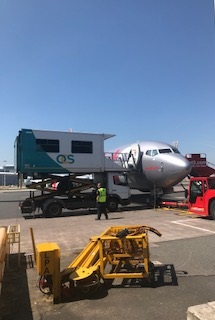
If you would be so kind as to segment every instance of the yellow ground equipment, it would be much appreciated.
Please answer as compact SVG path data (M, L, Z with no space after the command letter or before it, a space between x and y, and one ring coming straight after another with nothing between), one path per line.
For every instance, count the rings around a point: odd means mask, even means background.
M142 225L144 226L115 226L109 228L99 236L95 236L91 238L89 243L86 247L65 270L60 273L60 287L61 292L57 296L68 294L74 295L75 289L80 289L83 293L86 292L88 293L97 289L101 281L108 282L117 278L126 279L144 279L151 280L153 273L153 265L149 257L149 244L148 231L151 231L161 237L161 233L157 230L151 227ZM44 284L44 278L45 277L46 286L50 286L50 291L53 293L52 283L55 283L54 279L50 279L50 275L47 276L41 277L43 281L40 283ZM47 256L47 254L43 254L36 256L40 257ZM37 264L41 265L41 262L37 261Z

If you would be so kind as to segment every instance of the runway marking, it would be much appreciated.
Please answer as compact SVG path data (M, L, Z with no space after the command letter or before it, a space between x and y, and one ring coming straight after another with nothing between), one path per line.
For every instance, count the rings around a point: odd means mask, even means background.
M181 220L177 221L170 221L173 223L181 225L187 227L199 230L204 232L208 232L214 234L215 234L215 231L212 231L207 229L194 226L185 224L186 223L181 222ZM193 221L193 219L187 219L189 220L185 220L188 221Z

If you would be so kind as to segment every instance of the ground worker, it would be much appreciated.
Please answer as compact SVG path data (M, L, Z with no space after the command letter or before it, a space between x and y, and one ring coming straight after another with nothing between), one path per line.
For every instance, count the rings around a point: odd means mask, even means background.
M99 184L98 182L97 187L96 199L97 205L97 219L95 220L100 220L102 212L105 216L107 220L108 218L108 216L106 208L106 201L107 193L106 188L102 187L100 182Z

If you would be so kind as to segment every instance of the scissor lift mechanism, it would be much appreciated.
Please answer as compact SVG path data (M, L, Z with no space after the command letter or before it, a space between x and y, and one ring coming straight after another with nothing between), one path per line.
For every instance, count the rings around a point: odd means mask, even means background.
M39 182L34 182L26 187L29 189L34 189L40 191L41 191L41 195L35 196L34 198L44 197L45 198L50 196L61 195L62 193L66 195L73 194L71 195L76 195L80 193L80 191L83 191L88 189L94 186L93 180L89 179L85 179L79 178L78 177L77 173L76 175L71 175L63 177L58 176L46 179L46 180ZM68 184L68 189L63 191L59 190L55 190L50 187L47 187L47 185L52 185L52 184L57 181L58 182L62 182L66 181ZM74 187L69 187L69 183L74 185L72 186Z
M106 282L119 278L126 279L144 279L151 280L153 266L149 256L149 244L148 231L151 231L161 237L161 233L157 230L151 227L143 225L145 226L115 226L109 228L99 236L95 236L91 238L89 243L83 251L76 257L72 263L57 276L60 280L60 285L56 287L61 291L56 293L53 287L54 280L52 275L46 276L45 274L41 274L40 268L38 268L41 276L40 287L41 291L43 291L43 287L49 287L50 291L54 296L54 301L59 300L64 293L73 295L75 289L79 289L83 292L89 293L97 289L101 281ZM41 265L41 261L37 261L37 265ZM47 250L47 244L44 244ZM36 254L38 258L40 255Z
M25 199L21 204L20 202L20 207L23 213L31 213L35 211L37 207L43 206L42 205L45 200L64 195L63 196L73 197L82 195L82 197L87 196L82 192L91 188L94 187L94 183L91 179L87 179L79 178L78 174L74 175L70 174L72 175L62 177L60 176L53 176L45 179L45 180L38 182L34 182L27 186L27 188L32 190L36 190L40 192L40 194L35 195L35 191L30 191L30 197ZM68 187L64 190L60 189L51 189L54 182L64 183Z

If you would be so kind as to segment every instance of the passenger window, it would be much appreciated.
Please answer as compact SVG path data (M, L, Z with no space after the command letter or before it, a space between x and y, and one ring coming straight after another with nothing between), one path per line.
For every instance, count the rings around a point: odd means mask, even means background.
M59 152L59 140L47 139L36 139L36 151L38 152L42 152L57 153Z
M74 139L71 143L71 152L73 153L88 154L92 154L93 152L93 143L90 141L74 141Z

